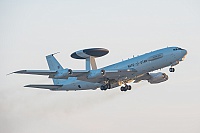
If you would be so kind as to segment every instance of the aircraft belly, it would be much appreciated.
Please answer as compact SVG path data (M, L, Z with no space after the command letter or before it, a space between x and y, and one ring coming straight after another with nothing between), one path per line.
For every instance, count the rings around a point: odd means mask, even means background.
M91 89L94 90L100 87L102 85L98 83L94 83L77 80L79 81L72 83L64 85L63 85L61 89L64 90L87 90Z

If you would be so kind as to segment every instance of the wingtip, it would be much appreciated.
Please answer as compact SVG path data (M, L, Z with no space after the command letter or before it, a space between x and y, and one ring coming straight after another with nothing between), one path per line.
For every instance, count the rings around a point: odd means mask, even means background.
M6 74L6 76L10 75L15 73L22 74L26 72L26 70L20 70L18 71L17 71Z
M8 76L14 73L15 72L12 72L7 74L5 75Z
M30 87L30 85L26 85L23 87Z
M17 73L22 74L26 73L27 70L18 70L20 71L11 72L13 73Z

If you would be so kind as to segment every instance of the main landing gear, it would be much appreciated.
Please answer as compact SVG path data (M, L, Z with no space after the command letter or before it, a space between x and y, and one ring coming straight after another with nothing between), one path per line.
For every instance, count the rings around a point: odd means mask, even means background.
M111 83L108 79L107 81L105 81L103 85L101 85L100 89L106 91L107 89L111 89L112 88ZM126 82L122 82L123 86L121 86L120 90L123 91L131 90L132 86L131 88L131 85L127 85L127 83ZM114 87L114 86L113 85L113 87Z
M132 88L131 85L124 84L126 85L124 86L123 86L119 89L122 91L132 90L130 89ZM111 89L111 84L107 84L103 85L99 88L102 90L106 91L107 89Z
M104 85L103 85L99 88L102 90L112 89L111 88L111 84L106 84Z
M175 72L175 68L169 68L170 73L171 72Z
M130 89L132 88L131 85L124 84L126 85L124 86L123 86L119 89L122 91L132 90Z

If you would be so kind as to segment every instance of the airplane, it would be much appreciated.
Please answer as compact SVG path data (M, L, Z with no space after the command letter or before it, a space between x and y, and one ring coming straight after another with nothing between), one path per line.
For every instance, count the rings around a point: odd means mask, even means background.
M128 84L132 82L137 83L143 80L147 80L151 84L155 84L163 82L168 80L168 75L162 72L152 73L153 71L167 67L171 67L169 69L170 72L175 72L174 66L180 63L179 62L184 60L187 54L187 50L183 49L179 47L167 47L154 51L135 57L110 65L101 68L97 68L95 58L103 56L109 53L108 49L102 48L91 48L87 49L79 50L71 54L71 57L75 59L84 59L86 68L85 70L74 70L67 68L63 68L54 56L57 53L48 55L47 54L46 59L50 70L23 70L12 72L19 74L26 74L43 75L47 76L52 79L54 84L32 84L24 86L25 87L39 88L44 89L48 89L54 91L61 91L66 90L64 91L89 90L96 90L98 87L102 90L112 89L121 86L119 90L124 91L131 90L132 86Z

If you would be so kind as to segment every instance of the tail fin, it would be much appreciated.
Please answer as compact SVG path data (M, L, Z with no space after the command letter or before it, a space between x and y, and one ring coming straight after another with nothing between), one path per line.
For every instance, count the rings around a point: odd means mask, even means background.
M46 56L46 59L50 70L57 70L55 71L59 70L63 70L63 68L54 56L53 55L55 54L51 54L51 55ZM63 83L64 82L67 80L63 79L53 79L54 86L55 85L62 85Z
M46 59L50 70L62 70L63 68L53 55L55 54L51 54L51 55L46 56Z

